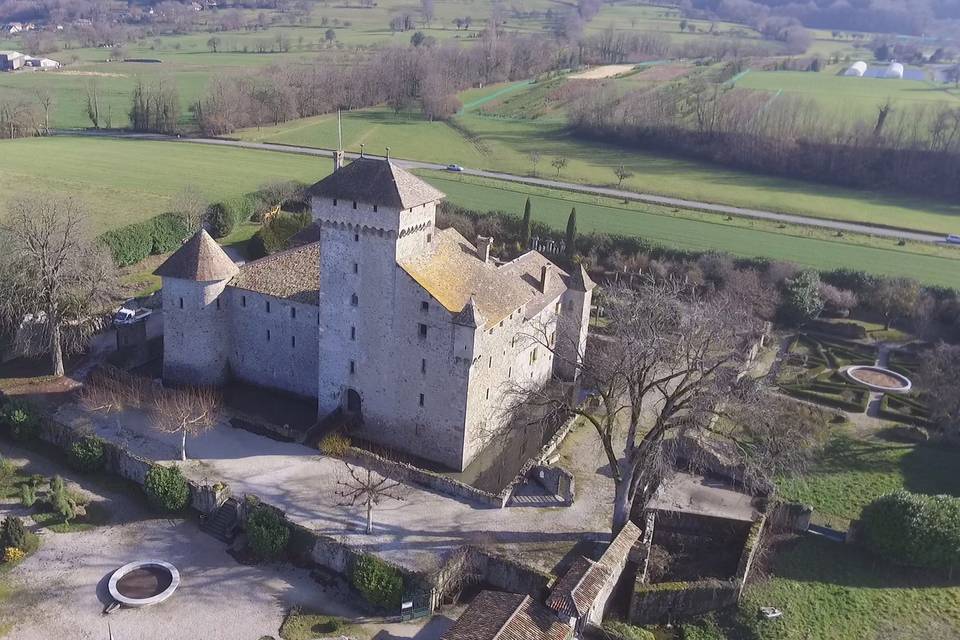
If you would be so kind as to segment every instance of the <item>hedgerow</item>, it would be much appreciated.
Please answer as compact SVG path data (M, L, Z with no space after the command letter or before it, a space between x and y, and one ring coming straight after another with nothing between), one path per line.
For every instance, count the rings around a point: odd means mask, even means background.
M896 564L918 567L948 569L960 564L960 498L942 495L934 496L911 493L905 490L899 490L878 498L864 508L861 518L862 536L865 547Z

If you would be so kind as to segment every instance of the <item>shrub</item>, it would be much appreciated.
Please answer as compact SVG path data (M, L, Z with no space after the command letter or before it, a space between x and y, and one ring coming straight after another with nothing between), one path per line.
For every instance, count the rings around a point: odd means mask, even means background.
M617 620L608 620L603 622L602 628L608 638L612 640L655 640L653 633L643 628L636 626Z
M31 508L36 502L37 498L35 489L30 482L20 485L20 501L22 505L27 508Z
M262 559L278 558L285 550L290 537L290 532L282 516L273 509L260 505L255 508L248 518L245 527L248 540L251 548L258 557Z
M186 480L178 467L155 465L147 472L144 484L144 490L151 505L158 510L169 512L177 512L186 507L189 501L189 487Z
M341 457L347 453L351 445L350 438L340 433L334 433L326 434L319 443L319 450L325 455L336 457Z
M928 568L950 568L960 563L960 498L948 496L930 496L910 493L904 489L879 497L864 508L861 518L863 542L870 550L896 564Z
M25 550L27 547L27 532L21 519L15 516L9 516L4 519L0 532L0 547L6 548L11 547Z
M136 223L108 231L100 235L99 239L110 251L116 265L122 267L137 263L148 257L153 250L154 240L154 225L152 221L141 223Z
M256 206L254 199L250 195L245 195L228 200L223 203L230 217L235 225L244 223L249 221L254 217Z
M3 563L15 563L23 560L26 555L24 551L16 547L5 547L3 554Z
M54 476L50 482L50 492L47 500L52 511L60 516L63 522L68 522L76 516L76 502L67 490L63 479L59 476Z
M190 223L187 217L181 214L173 212L169 212L157 216L152 219L152 237L151 253L156 254L161 254L173 251L180 247L185 239L189 237L194 230L190 228Z
M218 202L210 205L207 210L206 215L206 223L212 237L217 239L222 238L230 234L235 226L235 222L228 207L223 202Z
M25 441L34 437L39 426L39 421L33 412L32 408L23 403L15 401L10 401L4 405L0 411L0 420L10 431L11 436L16 440L21 441Z
M262 227L252 239L250 250L253 256L260 257L285 249L289 240L292 236L308 226L312 223L311 216L307 213L294 213L280 212L279 214L271 218L269 222Z
M720 627L716 621L711 615L688 624L684 624L682 628L682 636L683 640L725 640L728 636Z
M72 444L68 451L68 459L71 465L79 471L86 473L91 473L103 469L105 462L105 453L102 440L95 436L86 436Z
M12 477L16 470L16 466L9 460L0 455L0 482L4 481Z
M400 606L403 589L403 579L398 570L375 557L365 555L357 558L353 565L350 577L351 583L365 598L372 605L387 609L395 609Z

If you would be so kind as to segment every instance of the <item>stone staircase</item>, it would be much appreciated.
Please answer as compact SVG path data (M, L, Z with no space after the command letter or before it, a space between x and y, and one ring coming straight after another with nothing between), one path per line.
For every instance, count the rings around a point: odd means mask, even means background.
M229 498L216 510L212 514L208 515L201 525L201 530L224 542L228 543L232 542L239 519L239 503L233 498Z

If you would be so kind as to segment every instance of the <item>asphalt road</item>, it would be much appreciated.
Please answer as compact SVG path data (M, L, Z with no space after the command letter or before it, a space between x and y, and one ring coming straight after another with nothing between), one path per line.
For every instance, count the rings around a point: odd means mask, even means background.
M857 233L912 241L940 243L944 242L944 235L906 228L894 228L732 206L636 192L619 189L578 184L549 179L464 168L463 174L575 192L718 214L769 220L789 224L802 225L844 232ZM80 135L84 136L157 140L232 147L324 157L332 157L332 150L297 146L213 138L177 137L161 135L117 132L77 131L60 131L54 135ZM394 159L395 163L403 168L445 170L446 165L409 160ZM359 154L345 153L346 158L355 158Z

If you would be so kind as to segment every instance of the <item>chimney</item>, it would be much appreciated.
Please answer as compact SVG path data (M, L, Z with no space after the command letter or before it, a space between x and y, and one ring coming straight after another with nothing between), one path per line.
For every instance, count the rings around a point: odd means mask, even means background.
M477 251L478 257L485 263L489 261L490 253L490 249L493 243L493 237L481 236L478 235L476 239Z
M542 293L546 292L548 284L548 280L550 273L548 264L541 267L541 274L540 279L539 288Z

